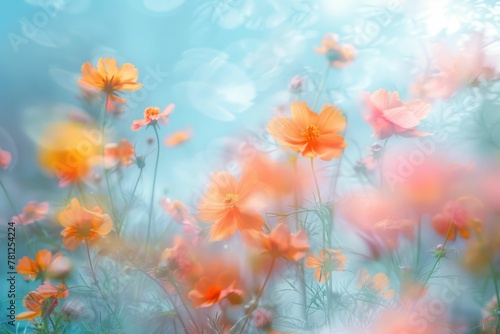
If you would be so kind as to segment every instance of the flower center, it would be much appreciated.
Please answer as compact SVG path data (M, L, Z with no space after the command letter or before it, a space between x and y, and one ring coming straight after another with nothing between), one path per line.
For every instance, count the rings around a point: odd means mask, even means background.
M155 120L159 117L157 117L160 113L160 109L157 107L149 107L145 109L144 113L145 119L154 120Z
M308 141L310 141L319 137L320 136L320 132L317 126L313 125L309 125L301 132L301 136L303 137Z
M115 85L113 81L114 77L113 76L109 78L106 78L104 85L102 89L102 91L106 93L107 94L113 94L115 90L114 85Z
M231 194L226 194L224 200L225 207L228 209L238 206L238 201L239 195L237 194L233 194L229 193Z
M84 238L87 238L90 234L92 226L90 221L83 221L83 222L76 227L76 228L78 235Z

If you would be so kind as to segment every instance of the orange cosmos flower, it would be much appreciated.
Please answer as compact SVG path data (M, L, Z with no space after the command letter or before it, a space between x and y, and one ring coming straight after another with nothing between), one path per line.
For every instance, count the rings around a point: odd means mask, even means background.
M471 230L481 230L481 221L478 216L478 209L483 206L478 200L466 197L462 197L455 201L451 201L446 203L441 213L434 216L432 220L432 225L438 234L444 236L450 240L455 240L457 232L463 239L468 239L471 234Z
M340 271L345 270L346 264L348 261L347 257L343 254L341 250L327 249L321 249L318 253L319 256L315 256L315 255L311 253L307 254L305 262L306 267L315 269L314 276L318 282L323 282L329 278L332 271Z
M386 274L382 273L378 273L371 278L369 272L365 269L361 269L358 273L358 277L357 282L358 288L368 291L376 295L379 295L385 299L392 299L394 296L394 289L387 290L390 284L390 282Z
M133 145L126 139L121 139L119 144L111 143L106 145L104 153L106 160L106 165L111 165L120 164L120 166L125 167L130 165L133 163L133 159L135 155L135 150Z
M287 225L281 223L274 228L269 235L259 231L248 231L243 235L246 243L267 253L273 257L282 257L293 261L297 261L304 257L305 254L309 248L307 234L301 230L294 234L291 234L290 230Z
M109 233L112 229L113 224L109 215L102 213L102 209L98 206L97 206L90 210L82 207L77 199L73 198L70 203L58 216L59 223L65 228L61 233L64 245L67 249L74 250L84 241L90 243L94 243Z
M84 63L81 68L82 76L78 81L81 86L86 89L102 91L107 95L107 99L110 99L120 103L125 103L126 100L117 96L119 91L134 91L142 87L142 84L137 82L138 75L138 71L132 64L127 63L118 68L116 59L110 58L99 58L97 65L97 70L93 65L88 62Z
M322 42L320 47L315 49L318 54L326 55L329 63L329 66L337 68L343 68L353 61L356 55L356 50L352 45L348 44L341 46L338 42L338 35L330 33L326 35Z
M99 154L100 148L100 137L97 130L92 128L87 127L83 124L74 122L60 122L51 125L46 130L39 141L39 162L42 167L49 172L56 175L60 180L59 185L62 187L80 181L89 174L95 157Z
M35 201L31 201L23 208L23 212L17 216L12 217L11 221L24 225L32 224L37 221L44 220L49 208L48 202L42 202L37 204Z
M236 180L234 176L227 172L217 172L212 175L210 184L204 198L199 202L199 218L203 221L213 223L211 228L209 237L211 241L218 241L233 235L238 229L242 231L249 230L260 230L264 224L264 222L260 215L256 212L254 207L255 203L256 182L254 177L249 173L245 173L241 176L240 180Z
M191 129L187 129L179 131L178 131L169 136L169 137L165 138L165 142L164 140L166 146L171 147L176 146L183 143L187 141L191 138L192 134L192 133Z
M16 269L17 272L23 275L25 275L25 279L35 279L42 276L50 272L50 267L58 264L62 257L62 255L58 253L53 256L51 251L45 250L38 251L34 260L26 256L25 256L19 260Z
M65 285L61 283L57 287L48 281L45 281L41 286L36 289L36 291L29 292L23 300L23 306L29 310L16 315L16 320L29 320L34 323L35 318L40 317L44 318L50 315L58 304L58 299L65 298L69 295L69 290Z
M341 111L334 106L330 105L325 105L319 115L310 110L305 102L292 102L291 109L291 119L283 117L275 117L269 122L268 129L271 135L281 144L292 149L306 157L313 158L318 157L323 160L328 161L336 157L340 157L347 145L343 136L339 134L346 127L346 120Z
M229 271L224 271L215 277L215 279L207 276L201 277L195 285L193 290L188 293L188 298L192 301L194 308L208 307L217 303L226 298L227 298L230 303L235 304L239 304L242 299L243 291L235 288L238 278L235 272Z
M171 103L165 108L163 112L160 112L160 109L157 107L149 107L145 109L144 114L144 119L140 120L134 120L131 129L135 132L144 126L149 125L155 126L159 122L165 125L169 122L167 119L170 114L174 109L175 105Z
M0 167L4 169L7 169L9 166L12 160L12 158L11 154L7 151L0 149Z

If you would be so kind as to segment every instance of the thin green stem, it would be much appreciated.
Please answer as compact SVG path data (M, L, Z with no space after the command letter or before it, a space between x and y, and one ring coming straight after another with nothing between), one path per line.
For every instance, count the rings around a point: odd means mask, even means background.
M154 196L155 192L156 180L158 165L159 161L160 149L160 141L158 132L156 124L153 126L155 133L157 144L157 150L156 159L153 177L153 180L151 196L149 213L148 222L147 236L146 243L146 251L147 253L149 248L150 234L151 224L153 212Z
M385 139L382 150L379 160L379 167L380 185L383 189L385 183L384 180L384 173L383 169L385 152L387 144L389 140L389 138L388 138L386 139Z
M421 247L421 229L422 221L421 223L421 218L420 214L418 218L417 235L417 245L416 264L415 269L418 273L418 271L420 265Z
M316 96L314 102L312 106L312 110L315 110L320 97L323 91L325 83L326 83L328 76L330 68L328 65L325 71Z
M449 226L442 248L443 252L445 252L447 243L449 240L453 226L455 211L453 211ZM436 260L432 268L422 286L423 290L432 276L432 275L436 269L440 261L443 256L439 255Z
M55 333L57 333L56 326L51 316L49 314L48 318L52 326Z
M87 238L86 240L85 238L86 251L90 268L92 276L93 281L99 292L104 300L105 303L110 312L113 316L118 326L120 326L120 324L119 320L117 316L109 304L107 296L105 295L100 286L97 277L93 264L90 253L90 249Z
M242 334L250 318L252 313L256 308L266 286L268 282L274 267L275 263L275 257L273 257L272 260L269 271L261 288L254 302L248 311L248 313L239 333L240 334Z
M180 290L175 282L175 278L171 277L169 277L169 280L176 292L179 297L182 304L186 310L187 313L193 325L198 332L199 332L199 330L197 326L194 318L192 314L189 309L188 305L184 300L182 296L182 294Z
M320 204L321 206L322 204L322 200L320 191L316 175L314 167L314 158L310 158L311 164L311 168L314 179L317 192L318 197Z
M2 189L13 211L15 216L18 218L19 222L22 226L21 230L23 231L24 236L31 251L34 256L36 253L31 242L30 237L29 239L27 232L26 234L25 228L13 202L11 197L10 197L9 193L6 188L2 181L0 179L0 186Z
M77 182L77 187L83 202L83 203L85 207L88 203L86 199L85 193L84 193L81 182Z
M107 93L106 97L103 110L103 117L101 129L101 154L105 180L109 199L111 208L111 211L113 218L116 218L116 211L113 198L109 181L109 177L108 174L109 172L105 165L105 153L104 155L105 149L105 129L106 113L108 102L109 96Z
M130 209L130 206L132 201L134 197L140 180L142 176L143 170L143 168L140 168L140 172L138 177L135 183L130 199L126 204L125 211L122 215L120 221L119 226L118 224L117 235L119 236L121 231L123 230L123 226L125 222L125 219L126 215Z
M495 295L497 300L497 308L500 308L500 291L497 280L498 279L498 275L493 264L492 260L491 259L487 262L490 268L491 273L494 287L495 291ZM484 251L486 251L486 247L482 238L480 234L476 231L476 234L483 250ZM498 320L496 326L496 333L498 333L498 330L500 326L500 317L499 315Z

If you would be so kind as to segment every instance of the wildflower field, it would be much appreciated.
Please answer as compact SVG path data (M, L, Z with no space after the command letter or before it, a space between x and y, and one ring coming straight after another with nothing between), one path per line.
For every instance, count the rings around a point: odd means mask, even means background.
M129 0L125 1L28 0L1 4L0 117L0 333L48 333L330 334L500 334L500 30L500 4L485 0L373 0L369 1L299 0Z

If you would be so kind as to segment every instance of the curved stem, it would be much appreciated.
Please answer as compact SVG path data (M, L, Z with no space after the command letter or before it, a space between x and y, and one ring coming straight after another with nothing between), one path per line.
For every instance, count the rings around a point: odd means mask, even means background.
M498 279L498 275L493 264L492 260L491 259L487 262L490 268L491 273L494 287L495 291L495 295L497 300L497 308L499 308L500 306L500 291L497 280ZM481 236L477 231L476 234L483 250L483 251L487 251L485 245ZM496 331L498 334L498 330L500 326L500 318L499 316L496 326Z
M255 301L249 310L245 320L239 333L242 334L249 320L252 313L256 308L266 286L268 282L274 267L275 261L275 257L273 257L269 271L261 288L255 300Z
M198 333L199 331L194 318L188 307L187 303L185 302L183 298L180 290L175 282L175 278L169 277L169 280L176 292L189 317L193 325L197 331Z
M31 242L30 237L29 239L27 232L26 234L25 228L22 222L22 220L15 207L11 197L10 196L5 186L1 180L0 181L0 186L2 189L8 201L10 206L14 213L14 214L18 219L22 227L21 229L23 232L24 236L33 255L37 254L36 253Z
M151 196L149 213L148 224L147 236L146 243L146 252L148 252L149 247L150 233L151 225L153 210L154 198L156 182L156 178L158 166L160 150L160 142L158 132L156 125L153 126L154 129L157 143L157 150L156 159L153 178L153 182Z
M449 226L443 245L442 249L444 253L446 250L446 246L452 231L455 212L456 211L453 211ZM438 265L442 257L442 255L438 256L432 268L422 286L422 290L424 289L431 277Z
M324 86L328 77L330 67L328 65L327 67L321 82L316 96L314 102L312 106L312 110L315 110L320 97L323 91Z
M311 164L311 168L315 183L318 196L318 197L320 204L322 204L322 200L320 191L316 175L314 167L314 158L310 158Z
M118 224L117 235L119 236L121 231L123 230L123 226L125 222L125 218L130 208L131 203L134 197L140 180L142 176L143 170L143 168L140 168L140 172L133 189L132 194L129 201L126 204L125 210L121 217L119 225Z

